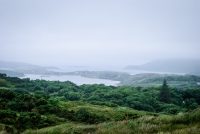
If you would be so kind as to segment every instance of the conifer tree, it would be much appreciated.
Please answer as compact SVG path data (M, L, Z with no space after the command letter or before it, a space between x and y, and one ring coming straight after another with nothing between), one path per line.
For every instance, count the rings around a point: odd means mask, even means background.
M164 78L163 82L160 92L159 96L159 100L162 102L166 103L170 103L170 90L165 79Z

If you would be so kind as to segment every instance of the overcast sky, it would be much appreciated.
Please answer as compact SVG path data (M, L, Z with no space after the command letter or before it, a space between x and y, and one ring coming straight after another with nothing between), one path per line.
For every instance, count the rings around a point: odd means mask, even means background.
M104 65L124 66L134 64L141 64L155 59L170 58L200 58L200 0L0 0L0 60L26 62L41 65L51 65L55 66L66 65L82 65L86 66L97 65Z

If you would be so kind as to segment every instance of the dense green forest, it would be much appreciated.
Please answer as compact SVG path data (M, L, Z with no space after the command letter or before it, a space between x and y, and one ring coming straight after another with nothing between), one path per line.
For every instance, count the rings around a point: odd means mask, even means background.
M28 131L31 133L30 129L38 129L52 126L61 125L67 123L70 125L70 123L76 124L80 123L87 124L97 124L105 122L121 122L123 127L125 121L140 121L139 119L147 116L153 118L161 118L168 115L171 118L170 123L174 123L175 119L179 122L179 117L174 116L181 113L185 120L181 122L184 124L191 123L190 118L194 123L198 122L196 118L200 118L200 115L195 115L195 117L186 117L184 113L191 112L197 114L198 112L190 111L197 109L200 104L200 87L192 88L188 88L180 90L179 89L170 87L167 83L169 79L177 79L176 75L168 78L157 81L161 82L159 86L148 87L134 86L106 86L102 84L84 85L79 86L69 81L64 82L39 80L22 79L15 77L9 77L4 74L0 74L0 131L4 132L5 131L9 133L20 133ZM185 80L195 81L198 77L189 77ZM160 132L156 128L155 132ZM161 130L165 132L169 130ZM130 131L136 131L131 129Z

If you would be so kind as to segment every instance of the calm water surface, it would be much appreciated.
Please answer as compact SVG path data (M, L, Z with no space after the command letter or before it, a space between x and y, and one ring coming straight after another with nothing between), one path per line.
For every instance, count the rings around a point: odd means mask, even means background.
M62 81L60 82L66 81L70 81L78 85L87 84L101 84L117 86L120 82L119 81L115 81L103 79L98 79L82 77L81 76L67 75L58 76L52 75L45 76L36 74L25 74L25 76L19 78L29 78L32 80L40 79L52 81ZM144 73L150 73L167 74L177 74L179 73L161 72L155 72L140 70L129 70L118 67L77 67L71 66L73 67L59 67L59 69L51 69L51 71L60 72L66 72L83 71L109 71L124 72L128 73L131 75L139 74ZM183 75L182 73L181 75Z
M78 85L87 84L104 84L108 86L110 85L115 86L121 82L117 81L114 81L110 80L100 79L88 78L79 76L65 75L59 76L49 75L45 76L47 75L43 76L45 75L28 74L24 74L26 75L23 77L19 77L22 78L30 78L32 80L40 79L52 81L59 81L63 82L66 81L70 81Z
M167 72L157 72L153 71L137 70L133 70L125 69L118 67L113 68L115 67L59 67L59 69L47 69L49 70L57 72L68 72L83 71L107 71L122 72L127 73L131 75L146 73L150 73L165 74L172 74L185 75L185 73L181 73Z

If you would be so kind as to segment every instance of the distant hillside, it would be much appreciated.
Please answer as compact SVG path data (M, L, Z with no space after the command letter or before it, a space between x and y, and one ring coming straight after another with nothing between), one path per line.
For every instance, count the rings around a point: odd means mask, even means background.
M19 72L16 72L8 70L0 70L0 73L5 74L8 76L13 77L20 77L24 76L24 74Z
M53 73L54 75L53 71L47 70L50 69L59 69L55 67L47 67L39 66L27 63L19 62L12 62L4 61L0 60L0 73L4 73L8 75L6 76L19 77L24 76L24 74L51 74Z
M42 69L56 69L56 67L44 67L31 64L22 62L12 62L4 61L0 60L0 68L4 69L19 70L27 70Z
M132 65L125 67L125 69L138 70L154 71L159 72L168 72L179 73L196 74L200 74L200 59L193 60L181 59L172 59L174 60L168 59L165 59L161 60L155 60L151 62L141 65Z

